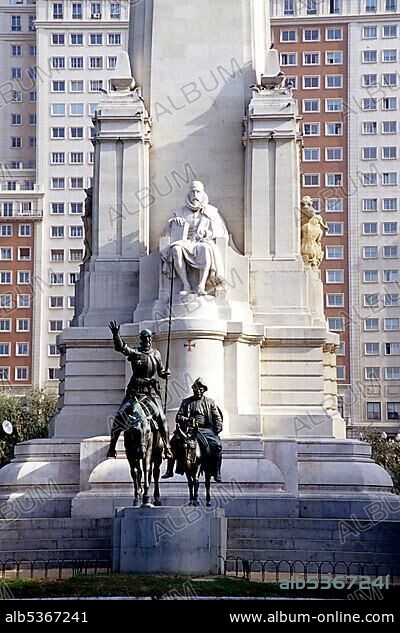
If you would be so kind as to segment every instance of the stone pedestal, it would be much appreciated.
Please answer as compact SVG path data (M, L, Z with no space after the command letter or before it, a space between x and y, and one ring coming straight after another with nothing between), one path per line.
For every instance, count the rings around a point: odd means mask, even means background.
M219 556L226 557L226 521L223 509L206 513L205 508L186 506L181 508L122 508L116 512L113 529L113 571L123 573L201 575L217 574L219 567Z

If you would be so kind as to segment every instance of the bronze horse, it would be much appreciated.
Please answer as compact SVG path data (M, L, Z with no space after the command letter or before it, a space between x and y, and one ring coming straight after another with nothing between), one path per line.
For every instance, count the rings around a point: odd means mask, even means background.
M189 489L189 505L194 506L199 506L198 495L200 473L204 473L206 493L206 506L211 506L210 487L211 477L213 469L210 458L203 454L197 436L198 426L194 420L190 420L186 432L179 426L179 431L182 436L182 463L184 471L186 475Z
M134 505L138 504L140 497L142 498L142 507L151 507L149 491L153 474L154 486L154 495L153 506L161 506L159 485L160 469L163 457L163 443L157 425L152 416L152 410L147 406L144 399L136 397L131 406L130 411L125 414L124 443L126 455L129 464L134 486Z

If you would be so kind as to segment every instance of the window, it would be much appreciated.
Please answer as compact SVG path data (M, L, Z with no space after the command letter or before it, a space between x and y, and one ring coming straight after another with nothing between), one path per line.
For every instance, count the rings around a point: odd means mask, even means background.
M384 246L383 249L383 257L386 258L397 258L397 246Z
M376 111L377 109L377 99L375 98L363 98L362 101L361 106L362 104L362 110L367 111Z
M398 331L400 328L400 319L398 318L388 318L384 319L384 330L387 331Z
M0 295L0 308L7 309L11 309L12 305L12 295L10 294L3 294L5 295Z
M341 10L341 6L342 0L329 0L329 13L332 14L340 14Z
M303 134L306 136L319 136L320 134L320 123L303 123Z
M318 174L303 174L303 186L306 187L316 187L320 185L320 175Z
M62 215L66 212L65 211L64 209L65 207L64 203L51 203L51 214L58 215Z
M396 38L397 36L397 25L384 25L382 29L382 37L385 38Z
M318 0L306 0L306 11L307 15L317 15L317 12Z
M397 211L397 198L384 198L382 201L382 210L385 211Z
M10 343L0 343L0 356L2 357L6 356L10 356Z
M74 46L82 46L83 44L83 34L81 33L71 33L70 36L70 44Z
M328 112L342 112L343 110L343 99L339 98L335 98L337 99L326 99L325 102L325 111Z
M400 378L400 367L388 367L386 368L385 369L385 378L388 380L399 380Z
M382 134L396 134L397 132L397 122L395 121L383 121L382 124Z
M367 49L362 51L362 63L376 63L377 61L377 51L375 50L371 50Z
M345 366L338 365L336 368L336 374L337 380L345 380L346 369Z
M12 248L10 247L4 247L0 248L0 260L12 260Z
M100 19L101 17L101 3L99 2L92 2L91 5L91 15L92 19Z
M115 69L117 65L117 57L115 56L109 57L111 56L107 57L107 68L110 69Z
M69 227L69 237L72 238L82 238L83 236L83 226L79 225L73 225Z
M75 308L75 296L69 296L68 299L68 308L72 309Z
M36 114L29 114L29 124L32 125L36 125Z
M281 53L281 65L286 66L293 66L297 65L297 53Z
M17 67L15 68L11 68L11 78L14 79L22 79L22 69L21 67Z
M320 33L319 29L303 29L303 41L319 41L320 39Z
M30 91L29 96L30 102L36 102L37 100L37 92L35 91L31 92Z
M376 270L365 270L367 271L363 271L363 279L364 283L374 283L378 282L378 271Z
M11 319L0 319L0 331L3 332L10 332L11 330Z
M69 273L69 285L74 285L79 279L79 273L75 272L71 273Z
M397 98L395 97L388 97L382 99L382 110L387 111L393 111L397 110Z
M376 259L378 256L378 247L376 246L364 246L363 249L363 258L366 259Z
M386 235L388 234L395 235L398 233L398 223L396 222L384 222L383 225L383 234Z
M336 41L343 40L343 29L339 28L327 28L325 32L325 37L326 41Z
M55 262L63 262L64 260L64 250L62 249L51 249L50 254L50 261Z
M373 294L365 294L363 297L363 303L365 307L374 307L379 305L379 295L375 293Z
M63 33L52 33L52 45L65 45L65 34Z
M388 160L392 160L397 159L397 147L395 146L384 146L386 147L382 147L382 159Z
M121 33L109 33L108 36L108 44L111 45L120 45L121 43Z
M385 354L388 355L400 355L400 343L386 343L385 346Z
M303 79L303 88L306 89L316 89L320 87L320 77L318 76L304 76Z
M16 322L16 329L17 331L21 331L28 332L30 329L30 319L17 319Z
M306 52L304 53L303 54L303 65L319 65L320 63L320 53L318 52Z
M69 155L69 160L70 164L83 164L84 160L83 159L83 152L71 152Z
M17 15L18 16L13 15L12 17L11 15L11 31L16 32L20 32L22 29L21 20L21 16Z
M31 248L29 247L21 247L19 248L18 249L18 260L22 261L23 260L30 260L31 258Z
M367 318L369 319L364 319L364 330L367 331L378 331L379 329L379 319L375 318Z
M89 41L90 45L103 45L103 34L101 33L90 33L89 36Z
M343 318L339 317L335 317L333 318L329 318L327 319L328 323L328 328L330 331L337 332L344 331L344 322Z
M337 307L344 307L344 294L340 293L330 293L326 294L326 307L336 308Z
M70 57L70 61L69 65L70 69L83 69L84 65L83 58L82 56L77 56L79 57Z
M379 342L374 342L372 343L365 343L364 346L364 354L367 355L379 355L380 352L379 347Z
M48 347L48 355L51 356L59 356L60 354L60 352L58 346L55 344L49 344Z
M17 298L17 307L20 308L28 308L30 307L30 303L31 297L30 295L18 295Z
M83 257L83 250L81 249L70 249L69 253L69 257L70 261L82 261Z
M365 160L375 160L377 157L377 147L362 147L362 159Z
M365 87L376 87L378 83L377 74L363 74L362 77L362 86Z
M331 284L339 284L344 283L344 270L342 269L330 269L326 270L326 283Z
M343 152L342 148L326 148L325 151L325 160L328 161L342 161L343 159Z
M15 57L21 57L23 54L23 50L21 45L12 45L11 48L11 55Z
M378 226L377 222L370 222L366 223L363 223L363 234L366 235L377 235L378 231Z
M53 1L53 19L58 19L62 20L63 18L63 3L54 3Z
M51 380L56 380L58 379L57 374L57 368L48 368L48 379Z
M65 226L56 225L55 226L51 226L50 231L50 236L53 238L64 238L64 232L65 234L64 227Z
M23 237L27 237L31 236L31 225L27 224L21 224L19 227L19 236Z
M366 172L362 174L362 182L364 186L376 186L377 184L377 174L375 173L370 172Z
M10 271L1 271L0 274L0 284L5 285L10 285L12 282L12 272Z
M370 420L381 420L381 403L379 402L367 402L367 419Z
M364 121L362 124L362 133L365 134L371 134L375 135L377 132L377 122L375 121Z
M343 199L341 198L329 198L325 200L325 211L328 212L342 212L343 210Z
M4 366L0 367L0 381L9 381L10 377L10 368L8 367L2 367Z
M280 33L280 41L283 42L293 42L297 41L297 31L295 30L281 30Z
M69 137L72 139L83 139L83 127L71 127L69 131Z
M396 73L384 73L382 76L382 85L384 86L395 87L397 84L397 77Z
M51 115L54 116L64 116L65 114L65 104L58 103L55 103L51 104Z
M71 177L70 180L70 189L83 189L84 186L83 179L82 177Z
M399 305L399 295L394 293L390 294L385 294L384 297L384 306L387 307L398 307Z
M84 90L84 84L83 80L74 80L70 82L70 91L75 93L78 92L83 92Z
M51 163L54 164L64 164L65 162L65 153L63 152L52 152L51 157Z
M54 177L52 178L51 179L51 189L58 190L65 189L65 179L63 178Z
M1 237L11 237L13 233L12 225L6 224L1 224L0 227L0 233Z
M82 14L82 4L80 3L72 3L72 19L82 19L83 15Z
M21 148L22 146L22 141L21 137L13 137L15 136L11 137L11 148L15 149L17 148Z
M29 343L25 342L17 342L16 345L16 355L19 356L29 356Z
M30 284L30 271L18 271L18 284Z
M51 272L50 275L50 284L53 285L64 285L64 273L59 273Z
M365 12L368 13L376 13L377 9L377 0L365 0Z
M344 228L343 222L329 222L327 223L328 229L328 236L339 235L343 235Z
M382 61L385 62L390 62L392 63L397 61L397 49L386 49L382 51Z
M400 278L399 275L399 270L395 269L396 270L384 270L383 273L383 279L385 283L387 283L398 282Z
M63 308L64 306L64 297L62 296L50 296L49 301L49 307L53 309Z
M89 91L92 92L100 92L103 88L103 84L102 80L93 80L89 81Z
M65 57L52 57L52 68L55 69L64 69L65 67Z
M388 402L387 405L387 417L390 421L390 419L394 419L396 420L400 419L400 402Z
M370 380L379 380L380 378L380 367L365 367L365 379Z
M110 18L113 19L120 19L121 17L121 7L120 2L111 2L110 7Z
M79 202L80 203L74 202L76 203L70 203L70 214L82 214L83 212L83 203Z
M382 177L382 185L397 185L397 172L383 172Z
M325 182L326 186L330 186L333 187L338 186L342 186L343 184L343 174L341 173L328 173L326 174L325 175Z
M310 162L317 161L317 163L320 159L320 148L304 148L303 151L303 161Z
M339 122L328 122L326 123L325 124L325 135L328 136L343 135L343 123Z
M52 81L52 92L65 92L65 81Z
M385 11L390 12L396 12L397 10L397 0L385 0Z
M342 260L344 256L344 247L342 246L338 245L336 246L327 246L326 249L326 258L330 260Z
M59 332L63 330L63 321L61 320L49 320L49 329L48 327L49 332Z
M319 112L320 110L320 100L318 99L304 99L303 102L303 112Z
M332 51L330 52L326 52L325 57L325 63L328 65L338 65L343 64L343 55L342 51Z

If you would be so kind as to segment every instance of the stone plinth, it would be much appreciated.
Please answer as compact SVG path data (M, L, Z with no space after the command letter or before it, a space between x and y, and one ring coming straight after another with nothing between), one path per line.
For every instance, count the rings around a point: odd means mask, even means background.
M181 508L168 507L162 508L122 508L116 512L113 531L113 571L123 573L156 573L198 575L214 574L218 572L218 556L226 556L226 535L227 531L224 510L215 510L211 515L199 507L186 506Z

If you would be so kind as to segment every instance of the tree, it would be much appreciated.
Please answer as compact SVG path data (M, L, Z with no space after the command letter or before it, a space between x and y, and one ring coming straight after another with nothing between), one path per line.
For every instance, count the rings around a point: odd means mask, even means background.
M56 412L57 396L42 389L34 388L22 396L17 396L9 392L0 392L0 422L7 420L11 421L14 430L13 434L8 436L1 432L0 438L0 468L12 459L14 452L14 447L15 443L32 439L47 437L49 422Z
M365 438L365 439L372 447L372 458L389 473L392 478L394 486L394 490L398 495L400 492L400 442L386 439L382 437L381 433L375 430L369 430Z

